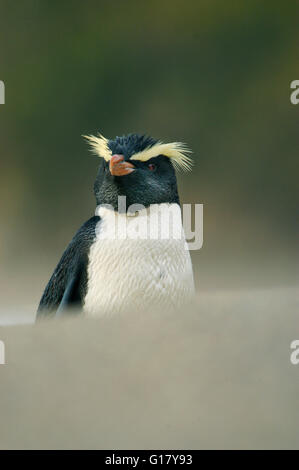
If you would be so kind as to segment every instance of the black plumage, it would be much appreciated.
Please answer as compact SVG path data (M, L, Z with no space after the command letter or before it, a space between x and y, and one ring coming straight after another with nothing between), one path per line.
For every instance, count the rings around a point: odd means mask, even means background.
M49 315L54 315L58 308L61 314L66 307L76 307L80 308L82 305L82 300L86 293L87 281L86 268L88 260L88 253L91 245L95 237L95 228L97 223L101 218L95 215L82 225L73 238L64 252L47 285L42 296L38 309L38 316Z

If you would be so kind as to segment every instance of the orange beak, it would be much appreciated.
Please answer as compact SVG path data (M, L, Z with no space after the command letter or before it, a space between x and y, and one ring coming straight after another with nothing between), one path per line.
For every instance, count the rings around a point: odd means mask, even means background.
M124 161L124 157L125 156L116 154L111 157L109 164L109 167L111 175L116 176L122 176L127 175L134 171L135 170L134 166L130 162Z

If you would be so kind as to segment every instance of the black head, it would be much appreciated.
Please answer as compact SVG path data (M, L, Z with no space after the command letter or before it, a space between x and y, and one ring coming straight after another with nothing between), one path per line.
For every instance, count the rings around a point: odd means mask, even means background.
M153 156L145 161L134 159L135 156L148 149L154 150L155 145L159 144L158 141L152 138L136 134L131 134L127 136L117 137L113 140L105 141L106 149L103 150L104 156L102 159L94 186L94 191L97 204L108 204L113 206L114 210L119 210L118 203L118 196L126 196L126 211L132 204L140 204L148 208L151 204L172 203L179 203L176 177L174 168L171 159L167 156L161 154ZM147 152L147 157L152 155ZM106 151L108 156L105 159Z

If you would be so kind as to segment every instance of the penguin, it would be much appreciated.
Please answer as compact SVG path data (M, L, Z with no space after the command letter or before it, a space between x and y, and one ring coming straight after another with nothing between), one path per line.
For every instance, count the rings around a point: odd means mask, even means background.
M79 312L91 317L97 317L125 312L129 309L144 311L157 308L166 311L178 307L191 298L194 293L194 283L191 259L182 225L182 217L178 192L176 174L177 169L190 170L193 163L189 155L191 151L181 142L164 143L146 135L131 134L109 139L99 134L84 136L91 147L91 151L101 158L94 186L96 205L95 215L85 222L79 229L65 250L44 291L37 312L37 318L48 316L60 316L73 311Z

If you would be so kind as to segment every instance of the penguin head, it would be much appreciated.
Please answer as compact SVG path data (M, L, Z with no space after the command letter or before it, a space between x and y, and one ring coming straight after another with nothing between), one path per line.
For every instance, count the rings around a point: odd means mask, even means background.
M184 144L176 142L169 144L165 144L151 137L135 134L130 134L126 136L117 137L113 140L106 139L102 136L86 136L91 144L93 152L102 157L94 186L94 191L97 205L108 204L116 211L120 211L118 206L119 196L125 196L125 206L121 210L130 210L130 206L138 204L146 208L153 204L170 203L175 203L179 204L179 200L175 170L175 166L189 170L192 160L186 155L189 151Z

